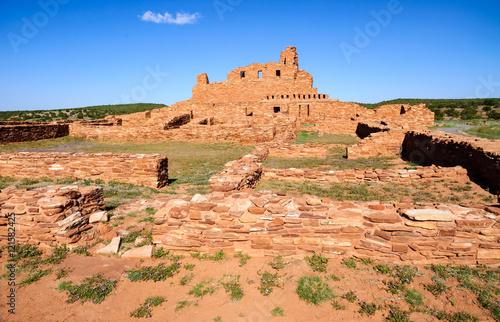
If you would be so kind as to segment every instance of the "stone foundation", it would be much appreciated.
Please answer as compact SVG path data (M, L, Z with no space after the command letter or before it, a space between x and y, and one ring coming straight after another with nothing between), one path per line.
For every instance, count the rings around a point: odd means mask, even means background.
M18 153L6 153L0 154L0 176L7 176L15 178L38 178L47 177L52 179L65 178L101 179L107 182L112 181L124 182L156 188L162 188L168 184L168 159L158 154L149 155L137 154L97 153L93 154L73 153L50 153L20 152Z
M500 265L500 227L497 223L497 216L500 212L497 208L474 209L448 204L429 204L424 207L415 206L410 203L346 202L308 196L303 197L247 190L230 193L215 192L204 196L196 195L190 202L185 200L171 200L154 215L153 242L168 249L183 252L214 252L222 249L228 253L242 251L252 256L273 255L286 255L303 256L318 252L330 257L339 256L369 257L393 262L424 263L449 263L457 265Z
M14 123L22 123L18 124L10 125L10 122L1 122L5 124L0 126L0 143L7 143L22 142L33 141L63 137L69 135L69 126L63 124L59 125L43 123L13 122Z
M430 167L418 167L415 169L358 169L338 171L323 171L311 169L273 169L263 168L262 179L273 179L297 182L302 182L306 180L311 181L324 182L328 183L333 182L368 182L377 181L386 182L405 183L424 180L438 180L452 177L467 176L467 171L460 166L448 168L432 166Z

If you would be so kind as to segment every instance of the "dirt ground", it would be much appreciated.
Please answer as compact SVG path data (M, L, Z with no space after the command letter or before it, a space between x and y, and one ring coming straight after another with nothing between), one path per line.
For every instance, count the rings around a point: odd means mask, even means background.
M162 295L167 300L162 305L152 308L152 321L316 321L382 321L388 316L388 304L394 304L404 310L410 309L402 294L393 295L387 292L383 281L389 278L385 275L379 274L373 270L373 264L357 263L357 268L349 268L341 264L341 257L330 259L326 273L313 272L305 260L285 258L286 266L277 272L267 263L274 258L251 258L246 265L239 267L239 259L230 257L226 260L216 262L188 257L181 259L182 264L179 273L161 282L146 281L132 282L125 277L125 270L138 266L154 266L162 260L127 260L111 257L72 255L53 267L53 271L59 268L71 269L71 274L58 281L53 273L30 285L18 288L16 296L16 316L7 314L8 308L4 299L0 305L0 321L133 321L138 319L130 317L130 313L149 297ZM424 288L423 284L431 283L435 272L417 265L420 275L406 288L418 290L424 297L420 309L438 310L450 313L464 311L476 317L481 321L494 321L488 311L478 306L476 296L468 290L459 288L456 280L448 279L446 283L449 289L437 298ZM76 283L100 271L107 277L119 280L116 289L99 304L77 302L68 304L66 293L55 290L60 281L72 281ZM345 310L335 310L328 300L317 307L300 299L296 291L299 278L304 275L319 276L334 290L337 302L345 306ZM225 274L239 275L244 294L240 301L233 302L218 282ZM275 287L270 296L263 296L257 288L260 284L259 270L279 273L281 288ZM217 289L213 295L208 294L198 299L188 294L195 284L210 280ZM384 307L371 316L359 314L360 301L377 304ZM438 321L434 316L422 313L411 313L411 321ZM349 291L354 291L358 299L351 303L341 297ZM176 311L177 302L189 300L193 305ZM273 317L270 312L277 307L283 308L284 316ZM181 278L192 273L194 278L185 285L180 285ZM192 272L183 267L184 264L196 264ZM339 277L341 281L325 280L331 274ZM6 255L1 260L2 267L6 262ZM5 289L2 285L2 298L5 298Z

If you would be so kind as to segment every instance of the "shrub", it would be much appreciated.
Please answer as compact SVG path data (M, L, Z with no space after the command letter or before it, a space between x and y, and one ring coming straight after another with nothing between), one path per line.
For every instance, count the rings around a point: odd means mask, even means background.
M147 298L143 304L130 313L130 317L143 318L148 318L152 317L151 307L155 307L160 305L167 300L163 297L159 296L157 296L153 297Z
M328 258L326 258L319 254L315 254L311 257L305 257L306 261L308 261L310 266L313 271L323 272L327 272L326 271L328 260Z
M67 302L72 303L78 301L82 302L90 301L96 304L101 303L105 298L108 295L116 288L117 282L116 280L105 278L102 274L98 274L84 279L80 285L76 285L71 282L61 282L58 287L59 290L66 290L68 294L68 298Z
M333 299L335 296L332 289L328 285L322 281L320 277L313 277L303 276L299 281L296 291L300 298L304 300L309 303L316 305L318 305L322 302L328 300Z
M152 266L147 267L137 268L126 271L126 277L133 282L139 281L143 281L152 280L156 282L165 280L166 278L171 277L178 273L180 266L180 262L175 262L168 266L163 263L159 263L156 267Z
M280 287L278 275L277 273L273 274L266 271L266 272L262 273L258 272L260 276L261 280L261 284L258 288L262 295L267 296L273 291L273 287Z

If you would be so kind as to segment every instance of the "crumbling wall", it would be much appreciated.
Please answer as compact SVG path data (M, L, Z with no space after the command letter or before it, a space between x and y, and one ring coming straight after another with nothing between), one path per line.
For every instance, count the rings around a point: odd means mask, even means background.
M168 122L164 124L164 130L168 130L180 128L182 126L189 123L191 120L191 115L189 114L181 114L183 115L178 115L169 120Z
M500 230L495 224L497 214L490 212L498 209L486 209L468 208L450 204L428 205L419 208L410 203L396 202L347 202L309 196L304 197L247 190L230 193L216 192L203 196L197 195L190 201L179 199L171 200L155 214L153 230L153 243L168 249L183 252L215 252L221 249L227 253L242 251L252 256L277 255L305 256L317 252L329 257L342 256L370 257L381 260L419 264L446 263L457 265L500 265Z
M52 124L39 124L27 123L29 124L10 125L6 125L0 126L0 143L8 143L32 141L62 137L69 135L69 126L62 124L58 125Z
M157 154L146 155L137 154L97 153L93 154L73 153L49 153L27 152L19 152L17 153L6 153L0 154L0 176L8 176L16 178L38 178L47 177L52 179L57 178L70 178L101 179L105 181L116 181L148 186L155 188L162 188L168 184L168 158Z
M500 194L500 140L491 140L448 134L438 131L408 131L403 141L402 155L412 162L424 165L429 165L433 164L448 167L460 165L468 171L470 177L478 183L482 184L489 188L491 193Z
M7 222L13 223L9 226L11 234L15 234L16 242L21 243L70 244L79 241L82 237L82 233L90 230L94 226L88 221L93 214L100 218L104 215L104 201L102 188L91 186L60 185L40 188L28 191L24 189L19 190L14 187L8 187L0 191L0 236L0 242L7 240L8 236ZM87 240L91 240L93 236L88 234Z

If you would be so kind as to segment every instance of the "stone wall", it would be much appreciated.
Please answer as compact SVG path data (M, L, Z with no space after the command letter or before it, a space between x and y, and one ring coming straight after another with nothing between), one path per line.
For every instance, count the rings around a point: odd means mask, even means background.
M168 159L158 154L147 155L137 154L97 153L93 154L75 153L53 153L19 152L17 153L6 153L0 154L0 176L7 176L17 178L38 178L47 177L52 179L61 178L70 178L101 179L105 181L117 181L158 188L168 185Z
M216 192L203 196L197 195L190 201L177 199L171 200L155 214L153 233L153 243L168 249L183 252L214 252L221 249L228 253L242 251L252 256L273 255L305 256L317 252L329 257L348 256L368 257L396 262L419 263L444 263L473 265L482 264L500 266L500 228L497 223L497 216L500 212L497 208L474 209L448 204L428 204L422 207L402 202L346 202L308 196L301 197L262 191L244 190L231 193Z
M62 137L69 135L69 125L42 124L36 123L38 124L27 123L29 124L9 125L4 125L0 126L0 143L8 143L32 141ZM6 123L11 123L9 122L3 122Z
M275 169L263 168L262 179L274 179L297 182L310 181L333 182L368 182L372 181L391 182L400 182L405 183L414 181L429 180L434 180L445 179L451 177L467 176L467 171L459 166L448 168L444 167L429 166L431 167L418 167L415 169L359 169L336 171L323 171L311 169Z
M405 135L405 131L398 129L394 129L389 131L376 132L371 134L356 144L347 148L347 158L350 159L364 158L382 156L395 156L400 153L402 145Z
M9 214L15 214L14 224L16 241L21 244L27 243L36 244L40 243L51 244L70 244L79 241L82 237L82 233L93 228L89 220L92 216L101 218L107 214L101 210L105 208L102 188L89 186L60 185L40 188L28 191L24 189L19 190L14 187L8 187L0 191L0 236L0 243L8 238L8 232L7 227ZM91 240L93 236L89 235L86 240Z
M470 177L474 179L476 183L481 184L489 189L491 193L500 194L500 140L492 140L448 134L438 131L409 131L404 138L402 156L415 163L426 165L434 164L447 167L460 165L468 171Z

